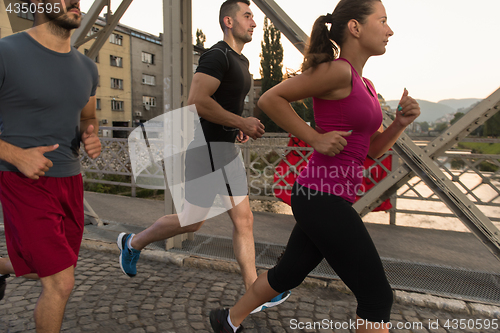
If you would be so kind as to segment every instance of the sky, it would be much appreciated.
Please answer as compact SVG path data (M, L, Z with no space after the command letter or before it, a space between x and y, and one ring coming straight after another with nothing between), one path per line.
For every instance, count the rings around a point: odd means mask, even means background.
M444 99L485 98L500 87L500 45L499 41L500 27L498 23L500 10L500 0L383 0L388 16L388 22L395 34L389 40L386 55L369 58L362 75L373 81L378 92L387 100L399 100L405 87L414 98L437 102ZM163 31L162 12L162 0L134 0L121 20L121 23L157 35ZM275 0L308 36L316 17L333 11L339 0ZM199 27L207 35L206 48L224 38L218 22L218 12L223 0L191 0L193 9L193 36ZM253 40L244 47L243 54L250 60L250 72L259 79L261 44L263 29L264 15L253 2L250 7L254 13L257 27L254 31ZM282 42L284 49L284 67L297 71L300 67L303 55L282 35ZM81 0L82 11L86 12L93 2L92 0ZM117 8L121 1L114 0L111 7Z

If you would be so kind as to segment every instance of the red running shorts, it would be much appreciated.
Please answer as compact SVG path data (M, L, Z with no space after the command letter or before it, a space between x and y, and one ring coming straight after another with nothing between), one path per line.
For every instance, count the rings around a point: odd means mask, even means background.
M82 175L61 178L49 177L41 177L37 180L29 179L21 173L15 172L0 171L0 199L3 209L6 243L9 256L17 277L32 273L37 273L39 277L51 276L72 266L76 266L84 228L83 189Z

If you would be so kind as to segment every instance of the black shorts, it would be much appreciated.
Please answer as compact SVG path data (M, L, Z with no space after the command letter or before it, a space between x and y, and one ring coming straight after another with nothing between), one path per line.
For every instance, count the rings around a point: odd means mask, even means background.
M194 147L191 143L186 153L185 168L185 197L188 202L196 206L208 208L212 206L217 195L226 196L248 196L248 188L246 172L241 156L239 148L233 143L221 142L210 142L205 145Z

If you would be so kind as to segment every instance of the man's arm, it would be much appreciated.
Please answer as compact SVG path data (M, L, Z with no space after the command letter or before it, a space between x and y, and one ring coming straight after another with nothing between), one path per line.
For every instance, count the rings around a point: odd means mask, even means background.
M96 158L100 155L101 151L101 143L98 135L99 126L98 121L96 115L96 96L91 96L86 106L82 109L80 121L80 128L81 140L84 144L84 148L86 152L90 158Z
M37 179L45 174L53 164L50 160L45 157L44 153L52 151L58 148L58 144L51 146L45 146L26 149L21 148L8 143L0 139L0 159L5 161L13 165L28 178Z
M240 129L241 131L254 139L260 138L264 133L264 125L256 118L252 117L244 118L226 110L211 97L216 91L220 85L220 81L212 76L202 73L196 73L193 78L189 95L188 102L189 105L195 104L198 115L207 120L214 123L226 126Z

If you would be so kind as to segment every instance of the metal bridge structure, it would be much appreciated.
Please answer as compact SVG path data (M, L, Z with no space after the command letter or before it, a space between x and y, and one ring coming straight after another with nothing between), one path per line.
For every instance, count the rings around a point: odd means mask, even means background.
M382 202L393 195L414 176L418 176L446 205L460 220L491 252L500 261L500 232L486 215L455 184L437 165L435 158L463 139L495 114L500 109L500 88L475 107L442 134L422 148L418 147L406 134L402 134L393 148L403 162L394 164L392 172L369 191L353 206L363 216L370 212ZM164 24L163 54L164 60L164 100L165 112L177 109L186 105L193 73L191 67L192 61L191 0L163 0ZM107 15L107 26L96 35L86 37L101 11L106 7L110 8L110 0L96 0L83 20L82 25L73 35L72 41L75 46L79 46L91 39L96 39L88 54L90 58L94 57L112 32L133 0L123 0L115 13ZM282 9L272 0L252 0L256 5L300 52L304 53L308 37ZM180 247L186 237L192 240L192 235L175 237L166 247ZM165 199L165 214L174 213L172 200ZM391 118L385 115L384 122L385 128L391 124ZM179 172L179 170L173 170L174 166L166 166L170 172ZM496 191L500 196L500 191L497 187ZM188 127L182 130L189 131Z

